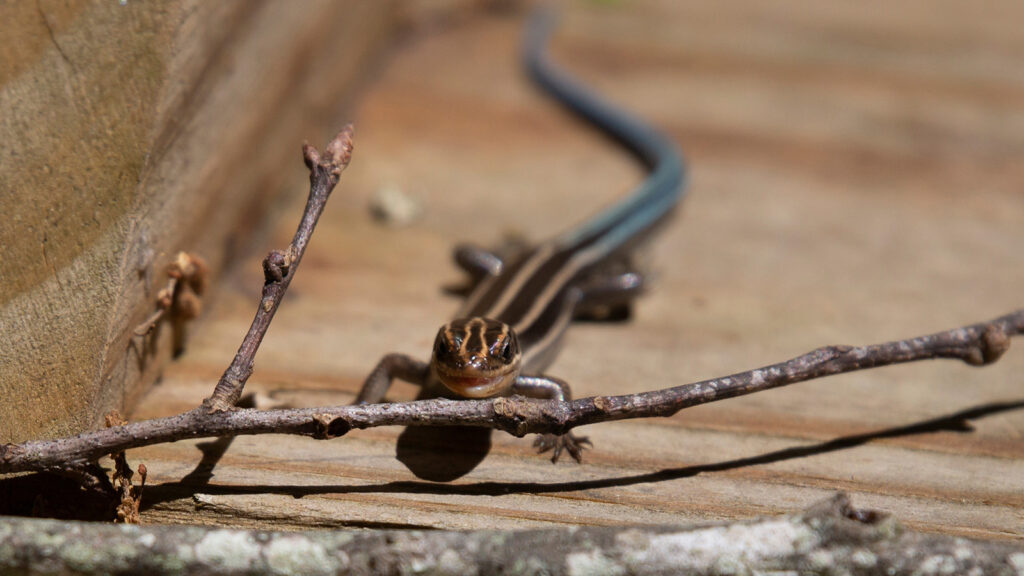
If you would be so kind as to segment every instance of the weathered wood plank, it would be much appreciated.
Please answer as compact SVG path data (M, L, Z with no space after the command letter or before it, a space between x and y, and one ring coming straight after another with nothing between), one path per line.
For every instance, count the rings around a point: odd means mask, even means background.
M0 10L0 133L5 152L0 157L0 262L0 443L67 434L101 424L106 410L131 407L169 358L171 329L161 330L154 346L132 336L132 329L153 312L157 291L166 281L165 268L180 250L194 251L208 261L213 275L261 223L261 217L282 183L301 171L294 161L301 140L331 133L326 117L335 118L365 61L387 41L393 16L390 3L309 1L299 9L291 2L60 2L4 2Z
M573 4L557 45L561 59L617 100L670 130L693 161L692 191L676 222L654 241L649 259L654 285L629 324L575 326L552 373L571 381L579 395L636 392L751 368L831 343L868 343L948 328L1019 308L1024 274L1020 156L1024 149L1023 39L1014 29L1018 4L994 1L986 11L1001 18L965 18L961 6L897 2L882 13L833 4L718 4L640 0L609 7ZM847 375L697 408L663 420L612 423L585 429L596 443L582 466L533 456L528 441L494 433L483 457L458 437L431 449L411 447L400 429L365 430L328 443L285 437L238 438L201 465L201 443L187 442L132 451L128 457L151 470L142 514L146 520L282 527L355 526L517 527L733 518L798 510L838 489L849 491L857 505L887 510L916 529L989 538L1024 536L1024 393L1020 380L1024 355L1013 347L999 364L981 370L943 361ZM258 359L250 389L301 405L348 402L380 355L394 350L426 356L437 327L458 305L439 289L460 279L448 256L456 241L497 242L508 229L543 238L615 198L635 182L639 173L620 153L564 116L524 81L515 63L519 22L482 18L407 44L367 94L359 113L356 159L327 211ZM208 394L247 326L260 284L258 261L267 248L285 245L299 215L302 187L300 183L272 238L230 279L188 351L132 417L160 416L193 406ZM425 219L403 230L377 226L366 213L368 198L383 185L395 185L426 202ZM433 482L418 477L460 467L472 469L451 482ZM399 385L392 398L412 398L414 389Z

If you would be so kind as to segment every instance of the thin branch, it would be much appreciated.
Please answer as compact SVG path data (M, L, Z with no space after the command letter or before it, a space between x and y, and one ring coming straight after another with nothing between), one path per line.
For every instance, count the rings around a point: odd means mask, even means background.
M552 574L602 573L643 575L689 573L795 574L814 573L862 575L877 574L1019 574L1023 549L1019 543L982 541L939 534L922 534L909 530L882 513L852 507L845 495L840 494L795 514L725 524L593 527L504 531L330 531L284 532L236 530L205 526L146 526L125 530L113 525L89 525L86 531L79 522L10 518L0 525L0 571L22 572L43 566L55 572L112 572L158 574L200 573L205 574L283 573L406 574L412 571L427 573L506 573L512 566L527 567L520 572Z
M292 242L285 251L272 250L263 261L265 281L260 301L254 319L233 360L218 382L212 395L202 403L209 412L218 412L232 409L240 397L245 384L253 371L255 355L298 267L319 218L330 195L351 158L353 128L350 123L327 146L325 155L321 156L317 149L308 143L303 146L304 160L310 171L310 191L302 218Z
M839 346L824 347L781 363L724 377L639 394L589 397L569 402L546 401L517 397L506 397L484 400L455 400L439 399L400 403L279 410L240 409L214 413L203 407L172 417L137 422L62 439L0 445L0 473L51 470L90 463L105 454L131 448L190 438L276 433L303 435L319 439L336 438L351 430L383 426L438 426L461 425L495 428L519 436L531 433L562 433L581 425L624 419L671 416L681 409L831 375L901 363L942 358L959 359L974 367L995 362L1009 347L1010 337L1024 333L1024 309L993 320L920 337L863 347Z

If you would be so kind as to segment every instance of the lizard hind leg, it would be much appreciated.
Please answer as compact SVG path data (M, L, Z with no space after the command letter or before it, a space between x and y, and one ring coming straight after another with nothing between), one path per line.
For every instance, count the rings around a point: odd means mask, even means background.
M453 259L456 265L468 275L467 280L444 286L444 292L451 295L462 297L467 297L483 282L488 278L499 276L505 265L505 261L500 255L494 252L473 244L459 244L453 252Z
M505 270L509 263L520 258L529 251L529 244L518 235L509 234L496 249L489 249L470 243L464 243L457 245L453 253L453 258L456 265L468 275L467 281L457 285L446 286L445 291L450 294L466 297L482 283L489 278L497 277Z
M627 252L613 257L600 265L580 279L576 286L579 295L574 311L574 319L578 321L605 322L627 321L631 316L633 301L646 291L647 282L645 278L642 254Z
M579 287L580 297L574 313L574 319L586 321L622 321L630 318L633 300L645 291L645 284L643 276L637 272L629 271L613 274L595 276L584 281Z
M453 257L456 264L473 278L478 280L488 276L496 276L500 274L504 265L504 260L499 254L472 244L460 244L454 249Z

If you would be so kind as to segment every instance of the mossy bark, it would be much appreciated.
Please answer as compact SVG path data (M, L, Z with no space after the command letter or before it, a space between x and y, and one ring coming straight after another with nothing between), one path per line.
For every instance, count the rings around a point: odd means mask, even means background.
M891 518L851 508L845 496L838 495L799 514L727 524L683 526L580 527L552 530L494 531L348 531L290 532L248 531L209 527L104 525L11 518L0 520L0 569L27 573L268 574L635 574L760 574L767 573L872 575L877 574L1019 574L1024 565L1024 546L916 533L906 530Z

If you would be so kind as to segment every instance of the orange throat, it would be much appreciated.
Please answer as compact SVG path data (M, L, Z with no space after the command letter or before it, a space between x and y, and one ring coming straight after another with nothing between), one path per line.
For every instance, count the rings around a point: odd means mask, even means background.
M438 378L446 388L464 398L487 398L502 395L507 392L514 380L514 375L506 374L501 374L493 376L464 376L438 373Z

